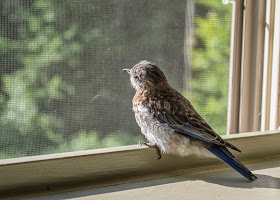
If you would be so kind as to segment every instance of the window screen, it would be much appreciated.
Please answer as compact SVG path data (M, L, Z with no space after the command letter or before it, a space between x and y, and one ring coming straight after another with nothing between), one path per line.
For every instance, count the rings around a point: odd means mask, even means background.
M134 92L130 85L128 76L121 69L132 67L141 60L148 60L157 64L165 73L171 85L178 90L190 100L197 110L220 135L226 133L226 127L231 19L231 6L222 4L222 0L186 0L163 0L159 1L143 0L59 0L0 0L0 159L8 158L126 145L135 144L144 139L135 121L131 102Z

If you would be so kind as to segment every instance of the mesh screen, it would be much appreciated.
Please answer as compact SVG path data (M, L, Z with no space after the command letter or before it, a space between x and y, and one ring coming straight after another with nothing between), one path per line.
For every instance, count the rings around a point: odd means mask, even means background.
M135 121L131 102L134 92L130 86L128 75L122 72L122 68L130 68L141 60L148 60L155 63L162 68L172 86L188 97L198 111L219 134L224 134L226 129L230 38L231 14L231 7L223 5L221 0L198 1L166 0L157 1L141 0L124 0L120 1L110 0L0 0L0 159L107 147L135 144L144 139Z

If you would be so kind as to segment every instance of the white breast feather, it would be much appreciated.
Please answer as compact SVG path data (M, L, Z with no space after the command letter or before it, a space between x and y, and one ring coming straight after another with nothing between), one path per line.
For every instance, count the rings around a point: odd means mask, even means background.
M161 149L163 153L179 155L180 156L187 156L193 154L201 156L212 157L214 156L203 147L203 142L191 140L186 136L181 135L177 133L166 124L160 123L146 107L140 104L136 108L138 112L135 112L136 121L140 127L142 132L151 144L155 144Z

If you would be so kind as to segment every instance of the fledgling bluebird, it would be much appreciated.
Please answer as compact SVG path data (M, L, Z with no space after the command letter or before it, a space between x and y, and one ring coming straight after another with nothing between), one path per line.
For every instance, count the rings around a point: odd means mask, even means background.
M163 72L153 63L146 61L141 61L131 69L124 69L130 76L132 87L137 91L133 99L133 112L134 110L136 120L141 129L141 131L145 136L149 142L149 144L142 142L139 143L150 147L156 148L160 160L161 156L161 153L173 154L181 156L186 156L192 154L200 155L209 157L214 155L234 169L250 181L254 181L257 177L245 167L242 163L237 160L227 148L228 148L241 152L238 148L222 139L205 121L197 112L193 107L190 102L168 84L167 80Z

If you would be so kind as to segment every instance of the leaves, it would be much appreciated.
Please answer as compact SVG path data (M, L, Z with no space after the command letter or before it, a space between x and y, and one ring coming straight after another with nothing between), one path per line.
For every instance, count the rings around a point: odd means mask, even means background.
M137 125L131 109L131 101L134 91L130 88L127 74L122 72L122 68L129 68L141 60L146 59L156 63L163 69L171 85L180 91L187 80L183 80L184 64L185 16L186 2L179 0L162 0L160 4L156 1L143 1L65 0L60 1L50 0L1 0L0 5L0 129L0 158L14 157L121 145L134 144L143 138ZM192 66L191 92L188 96L196 108L217 132L224 133L225 125L227 98L228 62L229 58L230 8L222 5L220 0L206 1L198 0L196 4L196 9Z
M229 67L230 49L231 17L231 7L223 5L221 1L196 1L197 14L194 19L194 23L195 27L194 32L194 48L192 52L192 77L190 84L191 91L187 96L197 110L218 134L226 134L226 126L228 98ZM200 16L200 9L204 14Z

